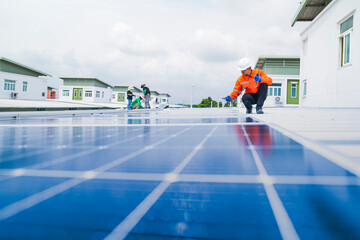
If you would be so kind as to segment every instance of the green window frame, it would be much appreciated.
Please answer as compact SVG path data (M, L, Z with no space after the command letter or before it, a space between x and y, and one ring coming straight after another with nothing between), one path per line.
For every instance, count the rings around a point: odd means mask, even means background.
M5 79L4 88L4 90L15 91L16 81L14 80L9 80Z
M297 83L291 83L291 98L297 98Z
M124 102L125 100L125 93L118 93L118 101L120 102Z

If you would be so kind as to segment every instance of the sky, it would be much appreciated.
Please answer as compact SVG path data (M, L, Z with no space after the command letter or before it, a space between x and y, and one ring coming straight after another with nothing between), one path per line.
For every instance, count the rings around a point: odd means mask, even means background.
M238 61L243 57L250 57L253 67L260 55L283 55L300 56L301 43L299 23L292 28L291 22L300 4L300 0L144 0L17 0L0 0L0 56L4 57L49 74L55 77L86 77L97 78L111 85L133 85L139 87L144 83L152 90L171 95L170 103L189 104L193 95L193 103L198 104L203 99L209 97L219 101L230 93L241 73L237 68Z

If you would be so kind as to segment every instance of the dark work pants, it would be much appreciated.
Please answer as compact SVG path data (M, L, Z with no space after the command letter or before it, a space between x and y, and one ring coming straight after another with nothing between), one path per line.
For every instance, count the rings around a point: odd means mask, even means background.
M252 109L252 105L255 104L257 104L256 108L257 110L261 108L263 106L265 99L266 101L267 95L268 85L265 83L261 83L259 89L260 90L256 93L255 94L249 93L244 94L242 98L242 101L247 109Z

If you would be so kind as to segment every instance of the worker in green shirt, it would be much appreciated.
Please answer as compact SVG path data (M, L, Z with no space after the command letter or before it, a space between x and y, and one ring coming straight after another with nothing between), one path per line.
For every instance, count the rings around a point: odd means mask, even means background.
M132 110L133 109L141 109L145 108L141 105L141 100L144 99L140 96L138 97L133 101L132 101L130 106Z

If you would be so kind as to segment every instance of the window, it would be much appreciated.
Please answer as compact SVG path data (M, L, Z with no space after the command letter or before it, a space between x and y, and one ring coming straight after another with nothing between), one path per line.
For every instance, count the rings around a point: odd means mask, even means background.
M92 91L85 91L85 97L92 97Z
M353 15L346 20L340 24L340 46L341 58L340 65L341 67L351 63L351 42L353 27Z
M23 82L23 92L27 92L27 90L28 82Z
M295 83L291 83L291 98L296 98L297 96L297 92L296 94L297 90L297 84Z
M279 87L274 87L274 96L281 96L281 88Z
M81 99L82 95L82 91L83 90L79 89L79 96Z
M120 102L124 102L125 100L125 93L118 93L118 101Z
M8 90L13 91L15 90L15 86L16 82L15 80L5 80L4 89L4 90Z
M102 92L102 98L104 98L104 92Z
M307 81L304 81L303 88L303 97L306 97L307 91Z
M63 90L62 96L69 96L69 90Z
M42 97L45 97L45 92L42 92Z
M99 98L100 96L100 91L96 91L96 98Z
M112 99L115 99L115 94L112 94Z
M268 87L268 95L271 96L281 96L281 83L274 83Z

